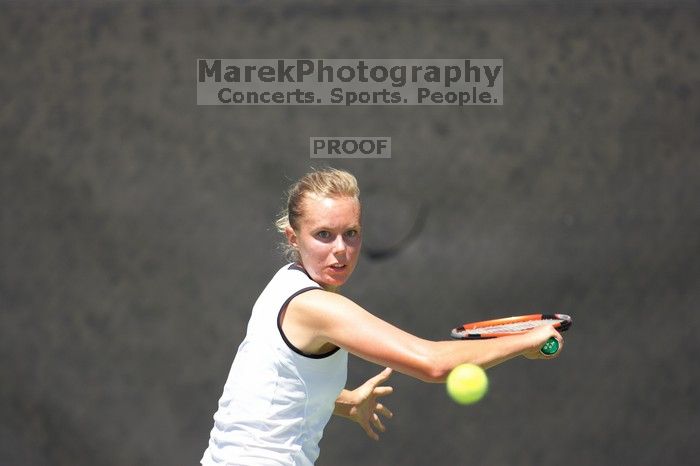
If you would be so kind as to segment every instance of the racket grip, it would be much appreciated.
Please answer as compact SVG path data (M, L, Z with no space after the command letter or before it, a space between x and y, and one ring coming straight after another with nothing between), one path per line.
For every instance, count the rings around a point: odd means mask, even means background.
M559 349L559 344L555 337L550 337L541 349L541 352L546 355L552 355L556 353Z

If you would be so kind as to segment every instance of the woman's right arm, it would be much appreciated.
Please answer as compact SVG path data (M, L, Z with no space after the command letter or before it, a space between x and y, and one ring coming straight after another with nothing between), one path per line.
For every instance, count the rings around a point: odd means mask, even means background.
M317 347L327 342L338 346L357 356L380 365L390 367L403 373L428 382L443 382L452 369L461 363L472 363L488 368L520 355L535 359L550 359L557 356L545 356L540 351L541 346L553 335L563 347L561 335L551 326L542 327L521 335L485 340L472 340L432 341L419 338L392 325L375 316L350 300L340 295L322 290L312 290L295 297L288 306L285 319L292 319L296 328L304 329L310 347Z

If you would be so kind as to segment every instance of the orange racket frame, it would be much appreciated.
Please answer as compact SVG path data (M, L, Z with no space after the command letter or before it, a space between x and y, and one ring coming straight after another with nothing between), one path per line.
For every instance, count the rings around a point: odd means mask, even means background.
M520 330L514 330L499 332L479 333L478 329L482 328L502 325L517 324L535 321L553 321L549 324L559 331L566 331L571 325L572 321L571 317L565 314L531 314L525 315L502 318L476 322L464 324L452 330L452 338L459 339L487 339L519 334L529 331L532 327Z

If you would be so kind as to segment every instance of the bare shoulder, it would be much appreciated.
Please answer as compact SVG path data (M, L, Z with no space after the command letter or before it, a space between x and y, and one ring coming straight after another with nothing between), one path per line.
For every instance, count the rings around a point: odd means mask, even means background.
M281 325L286 336L296 347L305 352L314 354L326 352L334 347L341 345L335 334L337 329L346 328L353 319L352 314L361 308L348 299L338 294L319 289L307 291L296 296L288 303L287 307L281 316Z
M290 301L290 305L313 308L316 307L321 307L334 304L338 305L339 304L344 303L348 304L353 302L351 300L337 293L336 293L322 289L312 289L296 296Z
M340 315L344 315L365 311L351 300L339 294L320 289L316 290L310 290L293 298L288 305L288 310L300 316L304 316L315 321L316 323L336 317Z

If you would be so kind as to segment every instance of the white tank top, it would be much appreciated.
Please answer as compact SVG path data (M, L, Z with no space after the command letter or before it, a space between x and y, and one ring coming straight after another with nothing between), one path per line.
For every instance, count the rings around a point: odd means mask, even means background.
M296 348L286 339L279 322L280 313L292 298L308 290L321 288L298 264L288 264L278 271L260 295L253 308L245 339L238 348L216 412L208 446L201 461L202 465L266 466L271 465L313 465L319 454L319 444L324 428L333 412L335 400L345 385L347 373L347 351L338 348L323 355L307 355Z

